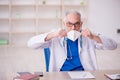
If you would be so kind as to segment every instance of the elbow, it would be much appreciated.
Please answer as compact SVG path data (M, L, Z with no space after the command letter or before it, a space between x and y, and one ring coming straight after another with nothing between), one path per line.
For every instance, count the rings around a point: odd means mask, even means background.
M117 43L116 42L112 42L114 43L110 43L109 45L106 45L106 48L110 49L108 50L113 50L117 49Z
M40 45L36 44L30 44L28 43L27 45L29 48L36 49L40 48Z
M38 46L36 46L33 42L32 43L30 39L27 43L27 47L34 49L38 48Z
M103 37L105 36L100 36L100 38L102 42L103 49L112 50L116 49L117 48L117 44L116 41L113 40L109 38Z
M117 43L114 41L112 41L111 44L111 50L117 49Z
M111 50L117 49L117 43L113 43L115 44L111 45Z
M27 47L34 49L37 49L42 48L40 43L34 42L34 43L29 40L27 43Z
M27 42L27 47L32 48L33 48L33 43L32 45L30 41Z

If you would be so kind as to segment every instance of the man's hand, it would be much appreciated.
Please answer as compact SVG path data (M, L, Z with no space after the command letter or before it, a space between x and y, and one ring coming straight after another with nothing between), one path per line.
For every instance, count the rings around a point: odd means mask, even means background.
M50 33L50 35L49 33L45 39L45 41L51 40L53 38L58 37L62 38L61 37L67 36L67 32L63 29L58 29L60 30L57 30L53 32Z
M94 36L89 29L83 29L81 33L83 35L81 36L88 37L91 39L93 39Z
M57 31L57 37L61 37L59 38L66 36L67 36L67 34L66 30L62 29L61 29Z
M83 29L81 33L82 36L87 37L93 40L94 40L99 43L103 43L102 42L99 36L92 34L90 30L88 29Z

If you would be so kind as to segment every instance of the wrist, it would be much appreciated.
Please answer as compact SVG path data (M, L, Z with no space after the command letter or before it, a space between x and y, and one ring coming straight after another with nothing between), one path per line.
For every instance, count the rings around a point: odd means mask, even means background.
M99 43L103 43L102 42L99 36L97 35L93 35L92 40L93 40Z

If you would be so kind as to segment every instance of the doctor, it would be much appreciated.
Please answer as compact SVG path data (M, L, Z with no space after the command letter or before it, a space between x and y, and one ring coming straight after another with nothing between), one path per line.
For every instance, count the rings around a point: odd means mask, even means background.
M82 29L82 26L81 15L79 12L75 11L70 11L68 12L67 12L64 21L63 19L63 23L65 27L65 29L62 29L46 33L35 36L31 38L28 42L28 47L34 48L36 49L41 48L41 49L45 48L49 48L51 53L50 57L49 72L54 71L73 71L90 70L97 70L98 68L96 58L95 49L100 49L104 50L105 49L112 50L117 48L117 46L116 42L111 39L105 37L101 35L95 34L94 34L88 29Z

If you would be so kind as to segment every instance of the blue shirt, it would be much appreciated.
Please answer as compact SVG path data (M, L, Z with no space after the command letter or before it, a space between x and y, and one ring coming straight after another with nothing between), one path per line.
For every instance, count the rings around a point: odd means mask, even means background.
M78 38L76 41L72 41L69 39L67 39L67 56L68 60L67 58L66 60L62 67L60 71L77 71L84 70L84 69L79 58L78 49Z

